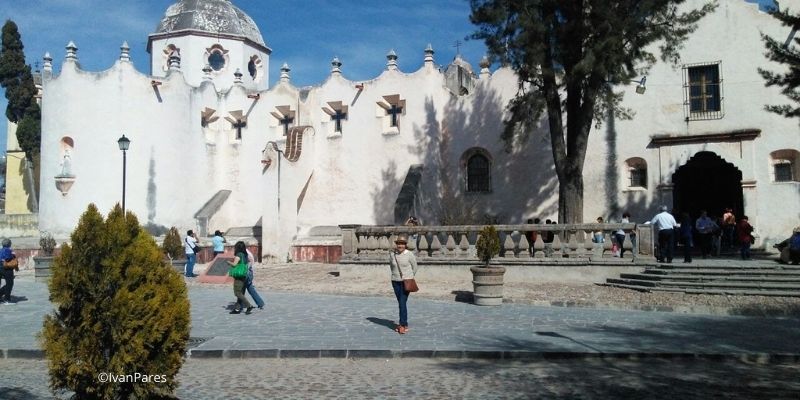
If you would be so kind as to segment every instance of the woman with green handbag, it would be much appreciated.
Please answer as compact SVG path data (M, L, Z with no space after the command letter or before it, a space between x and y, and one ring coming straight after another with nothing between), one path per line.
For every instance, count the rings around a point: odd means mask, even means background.
M227 261L231 266L228 275L234 278L233 290L237 300L236 306L229 314L237 314L241 313L242 307L246 307L245 314L251 314L253 307L244 295L246 286L246 281L248 269L248 258L245 243L239 240L234 247L235 256L233 261Z

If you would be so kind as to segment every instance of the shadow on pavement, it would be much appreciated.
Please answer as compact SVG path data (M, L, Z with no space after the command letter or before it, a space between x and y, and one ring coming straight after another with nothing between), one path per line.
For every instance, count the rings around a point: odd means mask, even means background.
M469 291L467 291L455 290L450 293L455 295L454 301L458 302L472 304L474 299L473 292Z
M371 322L385 327L389 329L394 330L396 326L397 325L393 322L395 321L380 318L372 317L368 317L367 320Z
M35 395L27 390L19 388L0 387L0 399L17 400L34 400L42 398Z

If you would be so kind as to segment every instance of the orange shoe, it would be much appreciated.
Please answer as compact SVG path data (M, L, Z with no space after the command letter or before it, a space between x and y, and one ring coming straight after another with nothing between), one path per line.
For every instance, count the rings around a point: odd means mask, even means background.
M399 326L397 329L397 332L400 334L406 334L408 332L408 328L403 326Z

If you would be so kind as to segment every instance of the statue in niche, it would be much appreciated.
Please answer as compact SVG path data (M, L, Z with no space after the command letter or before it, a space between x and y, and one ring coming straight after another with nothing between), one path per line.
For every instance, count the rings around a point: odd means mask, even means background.
M65 149L63 157L61 164L61 174L58 176L67 177L73 177L71 166L71 153L70 149Z

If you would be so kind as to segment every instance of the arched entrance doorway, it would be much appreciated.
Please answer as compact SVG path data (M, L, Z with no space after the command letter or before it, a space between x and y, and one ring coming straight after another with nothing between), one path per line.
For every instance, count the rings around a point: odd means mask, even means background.
M707 210L709 215L719 217L724 213L724 209L729 207L733 209L737 218L744 213L742 186L742 172L732 164L712 152L703 151L697 153L684 165L678 168L672 177L673 187L673 208L679 212L688 212L693 218L697 218L702 210Z

